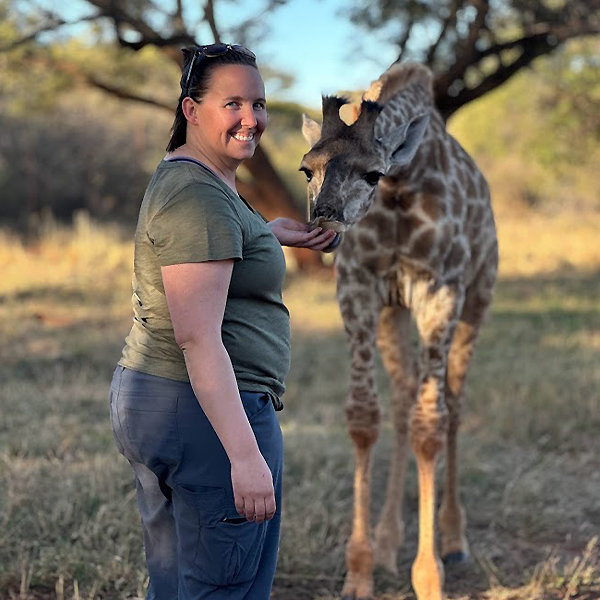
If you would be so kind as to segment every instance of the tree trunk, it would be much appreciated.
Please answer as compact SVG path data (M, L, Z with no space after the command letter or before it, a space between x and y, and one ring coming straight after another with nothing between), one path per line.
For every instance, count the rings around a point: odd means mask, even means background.
M301 213L296 207L292 196L281 178L272 165L267 155L259 145L252 159L245 161L244 165L252 176L252 182L237 181L239 192L250 201L265 218L271 220L277 217L287 217L306 223L306 215ZM322 259L320 253L304 248L293 248L292 252L300 270L307 270L322 267Z

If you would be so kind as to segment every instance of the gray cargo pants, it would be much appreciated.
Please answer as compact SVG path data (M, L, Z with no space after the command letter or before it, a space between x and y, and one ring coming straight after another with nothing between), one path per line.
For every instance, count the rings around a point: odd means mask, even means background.
M265 600L269 598L276 567L280 525L283 448L281 430L268 394L241 391L242 401L261 451L273 475L277 510L273 519L260 524L241 519L235 508L230 473L230 462L217 436L201 408L189 384L130 370L119 366L115 371L109 393L111 421L118 449L132 465L136 477L137 501L142 524L149 579L147 600Z

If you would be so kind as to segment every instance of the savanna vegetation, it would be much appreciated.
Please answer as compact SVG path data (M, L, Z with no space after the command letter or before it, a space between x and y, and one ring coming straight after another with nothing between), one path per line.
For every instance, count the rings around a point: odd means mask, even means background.
M76 70L56 71L49 61L78 65L168 104L179 73L171 60L151 45L132 53L121 53L108 43L91 48L77 39L47 44L45 61L24 44L0 53L0 477L0 599L115 600L144 597L146 575L130 468L114 447L107 414L106 390L130 323L131 240L135 217L146 181L163 154L171 119L168 113L148 103L124 101L95 88ZM576 38L492 92L462 108L449 121L450 130L476 159L490 181L500 238L501 266L495 299L480 339L469 381L460 449L462 497L467 510L472 562L447 570L449 600L597 600L600 596L600 306L599 104L598 37ZM275 600L332 600L341 589L352 502L352 458L343 413L349 369L346 343L329 270L309 277L296 269L291 255L284 295L292 316L294 355L281 419L286 445L284 525ZM302 212L305 183L296 169L307 146L300 135L301 107L272 100L264 147ZM408 573L416 550L417 479L411 463L405 507L406 541L399 558L399 578L378 571L376 592L380 600L413 599ZM380 389L386 413L374 465L374 512L383 496L391 437L386 398L389 386L380 368ZM15 22L0 21L2 45L15 39Z
M468 512L472 562L447 571L448 596L452 600L596 599L600 597L599 506L600 348L600 248L596 242L600 216L581 222L575 218L551 215L501 220L502 273L493 307L481 337L470 379L460 449L462 496ZM35 245L27 247L5 231L0 246L3 276L0 282L0 416L0 598L121 599L143 597L146 577L130 467L115 449L107 418L106 389L131 319L129 304L132 250L129 230L94 223L81 214L72 230L48 224ZM349 368L345 338L330 276L310 277L290 272L284 294L293 322L293 363L281 419L286 445L284 522L279 568L274 595L281 600L328 600L341 590L344 568L344 544L349 534L352 497L352 457L343 414ZM408 575L416 547L417 478L411 463L405 508L406 543L400 554L400 577L377 573L379 599L412 599ZM392 430L387 421L387 383L382 374L380 381L386 416L375 459L374 509L382 499Z

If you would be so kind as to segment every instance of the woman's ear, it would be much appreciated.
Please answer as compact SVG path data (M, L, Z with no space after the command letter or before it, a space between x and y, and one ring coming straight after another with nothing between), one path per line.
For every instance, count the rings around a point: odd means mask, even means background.
M185 117L188 122L196 126L198 123L197 104L189 97L185 97L182 102L182 110Z

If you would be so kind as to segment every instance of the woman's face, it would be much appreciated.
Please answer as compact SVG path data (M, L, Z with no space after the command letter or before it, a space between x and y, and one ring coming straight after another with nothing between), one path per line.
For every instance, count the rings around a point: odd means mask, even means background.
M193 130L195 140L206 157L215 163L223 163L235 168L242 161L252 157L267 123L267 117L264 84L257 69L243 65L222 65L212 71L207 92L201 101L195 105L197 117Z

